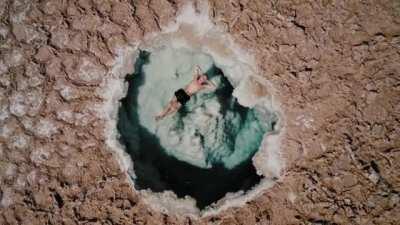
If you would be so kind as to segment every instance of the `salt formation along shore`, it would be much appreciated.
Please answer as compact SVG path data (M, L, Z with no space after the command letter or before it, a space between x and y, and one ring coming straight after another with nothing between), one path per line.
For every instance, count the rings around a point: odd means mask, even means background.
M123 152L121 161L130 162L124 167L129 173L133 185L153 207L171 213L185 213L192 216L214 213L222 208L241 205L260 194L262 190L269 187L279 178L283 163L279 155L280 136L282 129L282 120L278 102L274 99L272 85L258 73L251 56L233 42L232 38L210 22L207 4L199 5L197 13L192 5L187 3L174 23L167 26L161 32L153 34L130 50L130 54L124 55L123 61L128 61L131 71L120 73L119 83L125 87L123 93L118 93L119 97L112 97L114 106L111 125L115 131L110 138L118 138L118 152ZM175 115L158 122L153 118L170 99L174 91L186 85L193 77L196 65L200 67L217 87L215 90L203 91L193 97L186 106ZM118 116L115 109L119 107Z
M398 0L320 0L314 1L264 0L0 0L0 225L80 225L120 224L149 225L217 225L357 224L364 225L397 224L400 219L400 150L400 78L400 6ZM176 89L181 88L192 78L195 65L199 65L217 87L197 93L178 113L156 122L152 119L166 104Z

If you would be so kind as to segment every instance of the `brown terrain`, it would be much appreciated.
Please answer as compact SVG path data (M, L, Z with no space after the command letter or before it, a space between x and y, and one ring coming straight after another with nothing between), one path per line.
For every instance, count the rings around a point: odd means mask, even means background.
M185 0L0 0L0 225L140 224L246 224L321 224L400 224L400 0L380 0L351 1L339 0L269 0L209 0L211 20L232 35L236 42L256 57L257 64L276 89L285 119L286 136L282 143L282 153L286 166L282 177L277 184L243 206L230 208L216 215L196 218L179 215L169 215L150 208L131 187L113 154L105 145L104 122L95 109L103 103L100 85L104 77L108 76L119 48L140 40L148 33L160 31L161 27L174 20Z

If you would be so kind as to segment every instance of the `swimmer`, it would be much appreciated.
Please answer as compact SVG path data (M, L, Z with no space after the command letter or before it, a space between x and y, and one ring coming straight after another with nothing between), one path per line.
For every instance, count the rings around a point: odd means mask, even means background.
M179 89L175 91L174 96L170 101L163 111L158 114L155 118L157 121L161 119L170 114L172 114L176 112L184 105L189 101L191 96L204 89L210 88L212 89L216 89L216 85L209 81L207 77L204 73L202 73L201 69L197 64L195 74L193 80L184 88Z

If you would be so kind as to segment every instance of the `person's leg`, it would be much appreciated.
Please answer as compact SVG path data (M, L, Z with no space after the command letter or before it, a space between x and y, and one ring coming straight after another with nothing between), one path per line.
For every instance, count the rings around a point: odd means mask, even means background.
M170 109L165 115L165 116L176 113L179 109L181 107L181 103L180 103L176 101L174 101L171 105Z
M175 112L179 109L181 105L177 100L175 96L174 96L172 100L169 103L165 109L154 118L157 120L158 120L165 117L166 116Z
M157 121L169 115L174 113L178 110L180 106L175 106L175 104L170 105L167 109L162 112L162 113L157 116L156 115L156 119Z
M155 118L157 120L158 120L166 116L166 115L172 108L172 101L170 101L166 107L165 107L163 111L158 114Z

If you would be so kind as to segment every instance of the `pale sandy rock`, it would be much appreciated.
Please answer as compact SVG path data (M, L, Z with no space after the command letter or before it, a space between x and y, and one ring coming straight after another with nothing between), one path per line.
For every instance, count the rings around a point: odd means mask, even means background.
M123 30L122 31L121 27L117 26L111 22L109 21L104 21L102 25L99 27L98 28L103 38L106 40L113 36L117 34L121 34Z
M79 16L80 14L80 12L78 8L74 3L75 2L69 2L68 6L67 7L67 15L70 16Z
M380 179L380 175L375 171L371 169L369 172L368 177L369 180L375 184L377 184L378 183Z
M130 26L125 30L124 34L128 42L132 43L136 42L142 38L144 34L142 29L140 29L139 25L134 21L128 25Z
M13 210L10 209L6 209L5 212L5 216L0 219L0 221L4 221L4 223L14 224L18 224L18 222L13 211Z
M97 27L101 25L101 20L98 16L90 14L75 18L72 22L72 28L77 30L84 31L92 31L92 32L96 31Z
M9 109L11 113L12 114L18 117L19 117L23 116L27 114L31 116L37 115L43 102L43 98L44 98L40 89L34 89L24 93L22 92L16 92L10 96L10 104Z
M3 143L0 143L0 158L6 157L5 156L5 147Z
M16 210L16 216L19 218L21 218L19 222L20 222L21 225L40 225L42 221L41 221L40 217L35 216L35 214L31 209L27 209L17 206L15 212Z
M3 15L5 11L7 2L5 1L0 1L0 17L3 16Z
M134 21L133 16L132 18L133 11L130 4L126 3L116 3L112 5L111 18L111 20L117 24L124 26L127 26Z
M51 152L46 148L41 147L39 148L33 149L30 155L30 160L37 166L42 164L46 162L50 157Z
M11 84L11 75L10 73L6 73L0 76L0 85L4 87L9 87Z
M34 120L30 117L25 117L19 121L21 122L23 128L28 131L31 132L33 131L34 124Z
M24 56L23 54L23 50L21 49L12 49L14 50L5 53L5 57L4 58L5 64L9 67L13 67L18 66L25 62Z
M33 170L28 173L26 178L29 185L34 186L32 185L36 184L37 180L37 171L35 170Z
M103 188L100 190L95 190L93 194L93 197L98 200L100 201L104 201L108 199L114 199L116 194L111 184L109 183L107 183L104 188Z
M69 36L69 32L67 29L63 28L58 28L53 31L52 30L51 40L51 44L58 48L65 48L68 44L69 40L70 42Z
M77 63L76 59L70 58L66 59L69 61L65 63L67 69L68 77L77 84L82 85L93 85L100 84L106 72L103 66L97 62L94 58L90 57L83 57L78 59L80 60Z
M94 5L99 12L103 15L108 15L106 14L110 13L112 6L111 7L111 2L106 0L95 0L93 1Z
M26 176L20 174L15 181L13 186L16 190L21 191L25 189L27 183L26 178Z
M84 219L105 218L107 217L106 205L100 204L94 201L86 200L79 208L79 216Z
M7 159L18 165L21 165L26 162L26 158L27 158L26 152L22 151L8 151L7 154ZM10 178L13 179L14 179L14 177Z
M8 121L7 121L1 126L0 127L0 137L4 139L8 139L10 137L17 127L14 120L14 122Z
M1 207L6 208L14 204L14 193L12 189L10 188L5 188L7 189L2 189L2 195L0 195L1 196L0 205Z
M38 178L38 186L45 186L49 185L49 178L45 173L44 175L43 173L39 175Z
M54 30L61 29L65 26L64 23L63 17L61 16L48 16L40 15L41 14L37 15L40 19L41 17L43 21L44 28L47 32L51 32L51 34ZM52 38L50 37L49 37L50 39Z
M70 39L68 43L68 48L73 50L80 51L85 51L87 48L87 37L84 33L80 32L74 32L70 34Z
M86 150L90 149L95 148L98 143L96 143L98 142L92 139L88 139L90 140L86 140L83 144L82 142L79 147L82 150ZM86 135L80 134L76 134L82 138L88 138L84 136Z
M8 90L4 87L0 87L0 100L1 102L6 101L7 101L7 96L6 94Z
M17 171L17 166L15 164L11 163L3 162L1 160L0 165L1 171L0 176L1 174L0 179L11 179L16 175Z
M24 1L18 0L17 0L13 2L11 9L13 13L10 16L10 21L13 23L22 23L26 21L26 16L27 12L31 9L31 1L23 0Z
M63 73L61 67L61 60L59 58L53 57L55 58L51 58L49 62L46 63L45 67L45 71L47 76L55 78L60 76L64 74Z
M16 81L16 90L19 91L23 91L27 89L29 85L27 81L27 80L26 76L25 78L22 72L18 72L14 75L13 79L14 77Z
M42 11L48 15L53 15L58 14L61 8L61 1L57 0L45 0L47 1L42 1L41 7Z
M101 168L97 165L93 163L90 163L84 166L88 168L87 173L83 174L82 178L82 182L85 183L90 184L94 184L98 182L102 179L102 168Z
M20 133L11 137L9 142L8 143L8 148L11 150L23 150L28 148L30 144L31 140L30 136L26 135L22 133Z
M67 108L64 108L57 110L56 114L56 118L59 120L66 122L70 124L73 124L74 120L74 112L71 110Z
M0 24L0 38L5 39L6 39L7 35L9 34L9 28L5 26L1 26Z
M60 28L53 31L54 35L52 35L51 42L54 46L61 49L65 49L76 50L76 51L81 50L81 51L86 50L87 46L87 39L86 34L80 31L71 31L64 28Z
M62 57L61 62L64 68L64 72L65 71L68 73L73 73L77 66L78 61L79 63L79 58L70 53L65 53L67 54L63 54Z
M80 7L88 11L89 10L92 8L92 1L88 0L78 0L78 2L77 2Z
M33 131L36 136L40 138L49 138L53 135L58 132L59 129L57 123L56 125L55 121L49 118L40 118L35 124L33 129L34 129Z
M42 75L38 73L34 76L30 77L28 81L28 85L33 88L36 87L37 87L43 84L45 79Z
M4 62L5 61L0 59L0 75L2 76L6 73L8 72L9 66Z
M65 158L70 156L71 155L75 154L77 150L73 147L68 145L69 144L61 143L59 145L58 144L59 150L56 152L62 156L60 157L64 157Z
M60 88L60 93L61 97L67 101L68 101L79 98L79 96L76 89L71 87L72 86L69 86L65 85Z
M150 4L150 8L153 10L156 17L157 22L161 25L159 26L166 26L172 17L175 16L176 11L174 7L173 3L172 3L168 1L158 1L160 2L151 1Z
M94 119L94 114L92 112L85 110L81 112L79 112L74 114L74 124L77 126L86 126L91 123Z
M81 171L79 167L78 168L75 162L68 162L62 170L62 176L65 181L72 184L75 183L76 183L80 180L81 176Z
M141 27L143 27L144 31L149 33L157 31L160 29L160 24L158 24L157 20L152 12L146 5L142 3L143 4L138 4L135 9L135 14L140 20Z
M0 122L2 122L6 120L8 117L9 119L10 114L8 105L6 102L0 102Z
M34 41L39 41L44 42L46 39L45 35L42 33L38 31L37 31L35 27L29 25L15 24L12 27L12 31L14 35L18 41L24 42L28 44L32 43Z
M89 51L95 55L100 61L103 64L107 66L111 66L113 64L114 60L111 54L110 54L106 44L98 37L93 37L90 39L89 46Z
M54 56L51 47L46 45L39 48L35 56L35 59L42 63L44 63L48 61ZM31 65L30 63L29 65Z
M111 37L107 40L107 45L110 51L115 55L117 55L120 50L126 43L126 42L123 36L121 35L115 35Z
M53 202L54 204L54 201L49 190L48 191L46 187L43 187L42 189L37 192L36 191L33 195L33 198L34 202L39 209L49 210L53 208L54 207Z
M123 210L120 209L115 207L109 207L108 210L109 215L111 219L112 222L116 224L120 224L129 223L129 219L125 216Z

